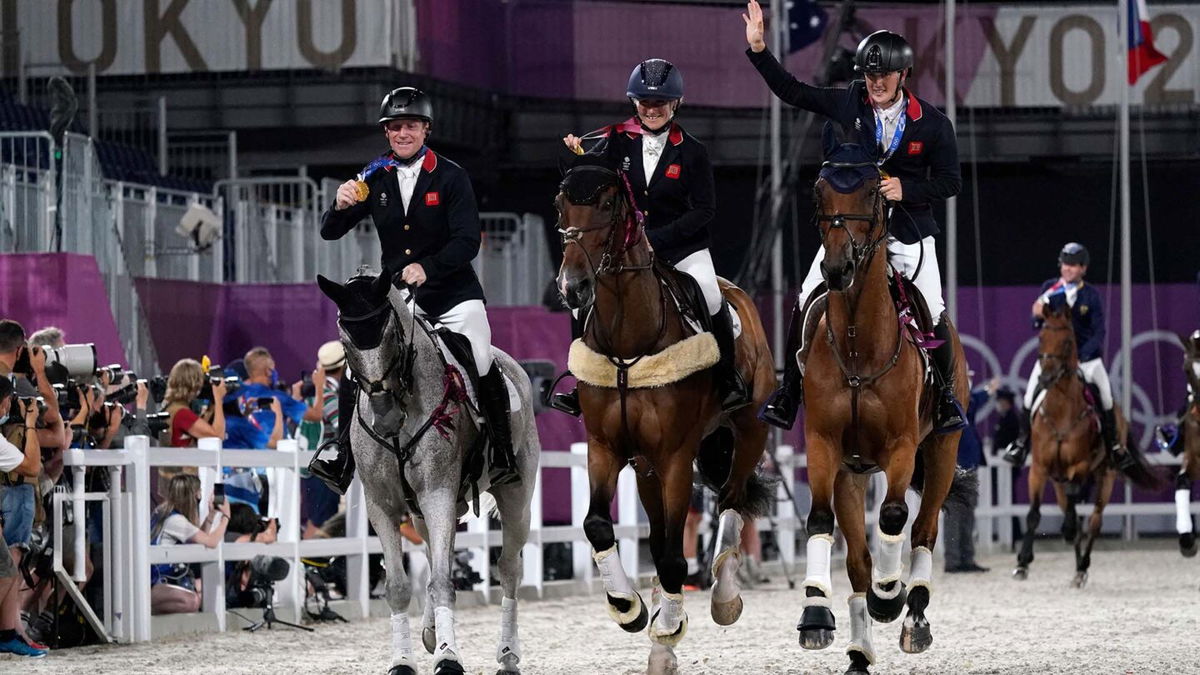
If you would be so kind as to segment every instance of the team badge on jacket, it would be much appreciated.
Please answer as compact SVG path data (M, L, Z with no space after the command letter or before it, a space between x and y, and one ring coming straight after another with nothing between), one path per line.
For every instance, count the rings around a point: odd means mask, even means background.
M435 191L426 193L425 198L425 206L436 206L440 204L439 193Z
M622 161L621 171L628 172L630 169L630 160L628 156L625 156Z
M917 155L921 153L923 149L923 141L911 141L908 145L908 155Z
M680 177L681 169L681 164L672 164L667 167L665 172L665 176L672 179L677 179Z
M1089 307L1086 305L1081 305L1079 309L1080 314L1082 315L1086 315L1089 311Z
M388 198L386 192L381 192L379 198L379 207L386 207L388 204Z

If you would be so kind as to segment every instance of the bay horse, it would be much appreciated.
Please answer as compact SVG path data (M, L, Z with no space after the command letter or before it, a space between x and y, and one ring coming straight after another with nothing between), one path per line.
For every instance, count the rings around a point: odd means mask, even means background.
M756 473L769 430L754 414L775 387L774 365L766 336L750 296L722 279L720 289L741 320L742 332L736 343L736 362L752 393L754 404L723 415L710 371L718 353L711 333L694 330L682 315L669 279L674 273L657 264L626 177L595 158L583 157L565 174L555 201L564 255L557 282L568 307L586 314L583 339L572 344L569 366L579 382L578 392L587 436L590 502L584 528L603 581L606 607L614 620L629 633L648 627L652 643L648 672L675 672L675 648L688 629L681 588L688 569L682 550L682 535L693 485L693 460L698 460L702 480L718 493L720 513L710 615L720 626L737 621L743 608L737 577L742 522L764 514L774 499L774 487ZM657 574L649 612L619 559L610 511L619 472L628 463L635 468L640 499L650 521L649 543ZM731 429L734 443L728 448L728 436L719 427Z
M1061 533L1065 541L1074 544L1077 571L1071 582L1073 588L1082 588L1086 585L1093 546L1102 526L1104 508L1109 503L1118 471L1108 456L1100 430L1099 401L1090 390L1080 370L1070 307L1064 304L1060 306L1044 305L1038 341L1041 372L1037 385L1038 391L1030 421L1032 459L1028 476L1030 503L1026 526L1013 577L1019 580L1027 579L1030 564L1034 558L1033 546L1040 520L1040 508L1046 482L1051 479L1058 504L1064 515ZM1140 487L1153 488L1158 482L1131 443L1126 448L1138 461L1130 478ZM1093 511L1089 519L1086 533L1080 530L1076 507L1085 497L1089 486L1095 490ZM1127 438L1128 424L1118 407L1116 413L1118 438Z
M386 268L380 276L361 275L342 285L318 275L319 288L339 307L338 327L359 399L354 418L341 421L351 426L351 447L365 494L368 516L381 541L386 572L387 601L391 612L392 664L387 675L416 675L417 667L411 642L408 614L412 591L404 565L400 527L409 511L427 547L431 573L422 620L422 643L435 660L434 675L452 675L465 673L455 635L455 588L450 577L454 559L455 531L474 491L464 492L463 474L473 475L467 458L486 435L469 409L462 372L445 360L430 334L419 324ZM518 638L516 595L522 573L521 553L529 534L531 502L540 454L529 378L513 358L493 346L494 357L517 399L510 407L512 440L520 482L488 487L489 470L479 470L475 488L493 495L502 525L503 544L497 570L502 592L500 638L497 650L498 674L518 673L522 652Z
M1182 339L1185 349L1184 369L1188 385L1188 397L1185 410L1180 420L1178 432L1182 438L1178 442L1183 445L1181 467L1176 479L1177 528L1180 550L1185 557L1194 557L1197 552L1197 541L1190 511L1191 493L1194 481L1200 479L1200 329Z
M900 647L907 653L922 653L933 641L925 611L930 599L933 548L938 534L938 514L949 495L975 489L971 474L955 471L959 431L939 435L931 434L938 387L927 383L927 363L916 343L927 335L904 324L889 289L887 205L880 192L881 173L877 154L868 146L839 142L828 124L823 135L825 159L814 187L815 221L825 253L820 268L828 289L825 315L815 327L825 338L813 340L805 362L805 437L812 504L807 523L807 571L799 640L805 649L824 649L832 643L835 623L831 609L832 587L830 564L835 518L847 542L847 572L853 591L849 601L851 624L848 673L865 674L875 659L870 623L895 621L907 603L908 611L901 630ZM888 482L878 521L879 554L872 563L864 520L868 473L884 471ZM908 512L905 497L909 488L922 492L921 506L912 527L911 573L907 588L902 579L901 557ZM969 389L964 356L953 326L949 326L954 345L956 397L965 409Z

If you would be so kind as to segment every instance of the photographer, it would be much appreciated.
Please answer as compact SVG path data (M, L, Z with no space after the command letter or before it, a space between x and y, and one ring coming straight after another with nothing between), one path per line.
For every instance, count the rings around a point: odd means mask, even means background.
M285 577L290 569L288 562L280 557L259 554L251 560L226 564L226 601L229 608L252 607L261 607L265 605L266 595L273 583ZM278 518L260 518L249 505L234 502L231 506L230 523L225 536L225 542L247 543L252 542L269 544L277 541L278 527Z
M63 419L60 413L57 395L46 375L46 354L42 348L30 348L27 344L24 330L18 322L8 319L0 320L0 376L22 376L13 380L16 391L23 397L42 396L47 408L41 418L42 424L35 430L42 446L50 448L63 448L69 444Z
M253 449L276 448L278 441L285 437L287 421L297 426L311 409L315 409L318 416L322 412L318 406L310 407L294 399L279 388L279 379L271 353L265 347L256 347L247 352L243 360L248 375L236 396L240 407L245 413L244 417L229 420L228 437L228 447Z
M200 363L192 359L185 358L177 362L170 371L163 403L170 420L170 447L194 447L196 439L212 437L224 439L226 434L226 420L221 402L226 395L226 385L222 378L212 378L213 401L202 417L190 407L199 395L207 377Z
M202 522L197 521L201 497L201 485L198 477L188 474L177 474L170 479L163 504L156 509L152 521L151 544L164 546L198 542L209 548L216 548L223 539L229 520L230 508L227 501L215 506L211 501L207 518ZM187 564L162 564L152 566L151 606L153 614L192 612L199 611L201 602L201 581L196 578Z
M339 340L322 344L317 353L317 363L311 378L312 398L305 401L312 404L304 417L305 423L300 427L307 437L309 449L315 449L336 439L338 432L338 386L345 369L346 359L344 347ZM301 521L304 528L302 538L312 538L329 518L337 513L340 503L340 495L319 478L310 474L305 466L301 471L302 478ZM293 392L293 396L307 394L299 386L307 383L302 381ZM321 408L321 415L315 420L309 413L317 408Z
M39 411L35 403L18 400L14 405L12 381L6 377L0 377L0 416L7 420L14 418L22 422L22 445L18 447L0 435L0 472L14 472L22 478L36 478L41 471L41 453L36 432L36 424ZM29 644L28 640L20 635L21 631L19 593L21 582L18 572L20 549L4 547L0 554L0 653L10 653L35 658L43 657L48 652L43 648ZM7 485L0 485L0 496L5 502L9 501L8 493L12 488ZM32 524L32 514L30 510L28 523Z

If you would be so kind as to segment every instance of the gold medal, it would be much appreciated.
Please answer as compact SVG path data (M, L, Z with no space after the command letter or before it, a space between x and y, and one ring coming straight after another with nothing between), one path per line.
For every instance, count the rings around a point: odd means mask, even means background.
M368 198L370 190L368 185L362 180L360 179L355 181L356 196L358 202L363 202Z

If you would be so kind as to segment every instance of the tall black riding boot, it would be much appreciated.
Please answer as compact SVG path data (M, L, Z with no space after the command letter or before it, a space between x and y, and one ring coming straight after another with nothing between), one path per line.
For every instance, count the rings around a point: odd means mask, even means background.
M719 350L719 360L714 369L714 377L723 412L731 412L747 405L751 402L749 390L736 365L736 347L733 331L731 310L729 304L723 302L721 310L712 317L712 328Z
M806 360L813 335L826 306L826 294L814 291L802 310L798 299L793 309L784 356L784 370L782 380L779 387L766 402L759 414L759 420L788 431L792 428L799 407L803 402L803 370L800 365Z
M479 379L480 388L479 399L486 420L491 450L489 460L491 472L491 485L497 485L519 482L520 478L517 468L512 444L510 419L509 398L503 375L498 364L494 363L492 368Z
M1023 465L1028 455L1030 442L1031 420L1031 412L1023 407L1017 415L1020 429L1019 437L1006 447L1002 456L1003 460L1018 467Z
M577 386L566 393L555 393L551 395L548 405L556 410L578 417L582 414L578 394ZM583 337L584 323L583 319L572 316L571 323L572 342ZM564 375L569 374L569 370Z
M946 318L944 315L934 329L934 337L944 343L930 352L941 387L935 407L934 433L947 433L962 429L966 426L966 415L954 392L954 354L950 331Z
M1124 447L1117 433L1118 428L1114 409L1101 410L1101 433L1110 459L1117 468L1123 473L1128 474L1137 467L1137 462L1130 450Z
M310 462L309 467L310 473L319 478L338 494L345 494L354 476L355 462L351 452L350 431L354 420L358 390L356 385L344 372L340 379L338 391L338 430L334 438L322 444Z

